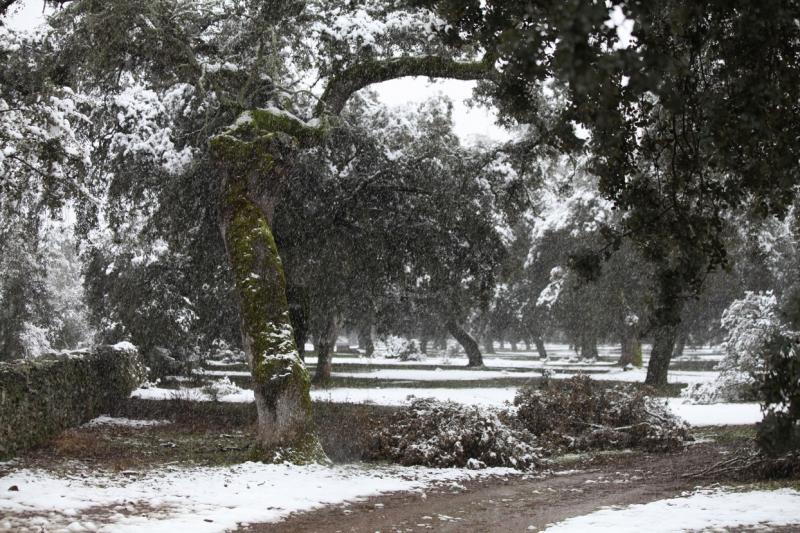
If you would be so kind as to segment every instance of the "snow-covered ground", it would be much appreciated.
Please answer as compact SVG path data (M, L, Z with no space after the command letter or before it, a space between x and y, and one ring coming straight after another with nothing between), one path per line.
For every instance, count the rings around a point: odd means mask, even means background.
M507 371L485 370L471 370L436 367L430 370L424 369L401 369L394 368L374 369L363 372L333 372L331 377L348 378L366 378L386 380L426 381L457 381L508 378L526 378L533 379L542 377L542 372ZM593 379L601 381L644 382L646 375L646 369L637 369L625 370L618 367L601 369L590 374ZM719 372L707 371L673 371L669 373L668 379L669 383L682 384L692 384L709 382L717 378ZM574 372L562 372L550 374L553 379L568 379L579 374L582 369L574 369ZM594 371L596 367L586 367Z
M500 407L512 403L517 391L517 387L432 388L387 387L385 388L337 388L312 390L311 395L314 401L329 401L339 403L361 403L396 406L407 405L410 401L410 397L423 398L433 398L443 401L451 401L466 404L495 407ZM731 403L704 405L686 404L681 398L670 398L665 400L672 411L692 425L699 426L724 425L749 425L760 421L762 417L759 405L755 403ZM194 401L209 401L213 399L201 388L167 389L153 387L135 391L132 397L153 400L166 400L178 398ZM217 398L221 402L245 403L254 401L252 390L244 390Z
M605 508L589 514L569 519L544 529L548 533L586 532L599 533L637 533L644 531L651 533L663 533L693 531L723 531L738 526L750 526L754 529L769 530L769 526L782 526L800 524L800 492L789 489L765 491L734 492L727 489L699 491L679 497L620 508Z
M151 420L131 419L120 417L113 417L102 415L87 422L84 426L87 427L91 427L112 426L137 428L157 426L171 424L171 421L167 420Z
M482 470L413 468L394 466L319 466L270 465L259 463L245 463L228 467L182 468L166 468L145 472L77 472L68 476L47 471L26 469L14 472L3 478L0 493L0 531L19 532L24 527L32 531L87 531L169 533L184 531L199 533L222 532L246 523L279 521L290 513L364 498L386 492L420 490L435 483L456 482L479 476L519 474L515 470L498 468Z

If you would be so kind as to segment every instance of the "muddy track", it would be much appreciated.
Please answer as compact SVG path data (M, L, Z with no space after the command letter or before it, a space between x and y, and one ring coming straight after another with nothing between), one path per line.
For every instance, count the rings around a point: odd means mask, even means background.
M525 476L491 479L469 483L459 488L444 486L430 490L423 496L419 493L398 493L372 498L367 501L331 507L312 512L295 514L281 523L253 525L241 531L250 533L283 532L303 533L356 532L412 532L430 530L440 532L517 532L541 529L548 524L588 513L605 506L644 503L673 496L698 485L700 481L681 478L684 472L698 471L721 458L726 449L717 445L704 443L692 446L680 453L654 455L634 453L596 459L567 467L574 471L537 477Z

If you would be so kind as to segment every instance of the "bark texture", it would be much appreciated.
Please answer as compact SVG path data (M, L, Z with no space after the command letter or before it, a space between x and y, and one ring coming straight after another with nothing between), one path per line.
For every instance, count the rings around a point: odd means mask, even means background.
M483 367L483 362L482 356L477 342L472 336L457 323L453 320L448 320L446 323L447 330L465 350L468 360L468 367Z
M325 460L325 456L314 433L310 396L310 379L298 352L289 313L284 272L270 226L275 191L286 168L281 158L286 153L278 149L292 146L292 137L269 128L260 129L253 123L247 123L243 130L215 137L211 143L211 150L221 172L222 182L221 228L228 260L233 272L240 311L240 323L244 349L253 378L255 399L258 415L258 444L255 459L288 461L299 463ZM278 125L280 119L265 124Z
M324 321L321 329L315 339L315 346L317 350L317 364L314 379L314 383L321 383L330 380L332 368L332 356L334 352L338 331L336 321L333 315L329 315Z

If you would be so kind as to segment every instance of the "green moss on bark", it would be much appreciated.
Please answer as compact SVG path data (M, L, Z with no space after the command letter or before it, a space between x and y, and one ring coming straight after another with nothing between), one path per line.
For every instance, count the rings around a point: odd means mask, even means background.
M230 131L213 139L211 143L212 154L221 167L225 186L222 197L223 228L227 252L239 298L243 340L250 359L259 416L260 441L257 454L260 460L291 460L295 462L318 462L324 455L313 431L309 375L299 356L290 321L283 268L264 208L275 198L264 198L265 191L280 189L276 185L284 176L294 148L321 135L319 131L282 112L275 110L255 110L242 117Z

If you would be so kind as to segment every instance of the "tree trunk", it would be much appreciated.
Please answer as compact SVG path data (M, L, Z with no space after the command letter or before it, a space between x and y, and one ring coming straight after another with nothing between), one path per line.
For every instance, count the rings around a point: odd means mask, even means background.
M305 347L308 337L310 310L310 296L307 288L300 286L289 286L287 289L287 298L289 306L289 310L290 320L293 328L295 341L301 360L305 361Z
M221 173L221 228L227 256L235 282L243 344L253 380L255 402L258 416L257 444L253 455L253 459L289 461L297 463L323 461L327 459L315 435L310 397L310 379L298 351L291 322L284 273L270 225L280 177L285 171L282 158L292 153L285 147L285 136L264 135L252 141L241 141L231 132L213 138L210 143L211 153Z
M371 325L363 325L359 330L358 334L359 348L364 351L366 357L373 357L374 351L373 329Z
M598 358L597 338L593 331L586 331L581 334L580 341L581 342L580 349L580 354L582 359L588 359L593 360Z
M420 336L420 353L427 355L428 351L427 352L428 348L429 338L427 333L421 333Z
M548 356L543 339L540 335L536 335L534 339L536 348L538 354L541 359L547 359Z
M641 342L636 333L631 331L627 331L622 335L621 346L621 355L617 363L620 366L624 367L630 364L637 367L642 367L642 351Z
M447 330L465 350L468 360L468 367L483 367L483 359L478 344L473 337L453 320L448 320L446 323Z
M487 334L484 338L484 348L486 353L489 354L495 354L494 341L493 337L491 335Z
M331 313L323 323L322 330L315 336L317 353L317 363L313 383L323 383L330 380L332 368L332 355L334 352L338 332L335 318Z
M660 272L659 279L658 306L653 316L653 345L650 357L645 383L654 386L663 386L667 384L668 370L678 335L684 303L680 295L682 286L680 282L682 278L680 273L669 271Z
M677 338L674 350L673 351L673 356L674 358L682 356L684 352L687 341L688 335L684 328L680 328Z
M656 328L654 332L654 339L647 372L645 383L649 385L658 386L662 386L667 384L668 371L677 336L678 325L667 324Z

